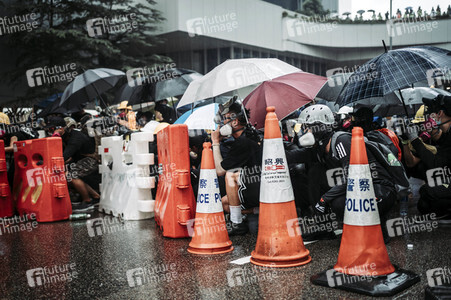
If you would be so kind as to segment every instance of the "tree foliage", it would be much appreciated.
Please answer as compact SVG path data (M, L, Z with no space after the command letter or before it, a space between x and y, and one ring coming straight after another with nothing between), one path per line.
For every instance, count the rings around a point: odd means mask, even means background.
M5 36L7 46L15 52L15 64L13 70L2 70L3 79L13 85L26 82L26 71L34 68L75 63L79 74L87 69L102 67L124 70L168 62L172 59L154 53L154 47L163 41L153 34L160 22L164 19L159 12L152 6L156 3L152 0L141 1L127 0L102 0L98 1L82 0L18 0L4 4L4 9L12 16L20 16L34 13L38 26L34 30L17 32ZM89 19L103 18L108 27L108 20L126 20L127 15L130 23L133 15L136 27L126 31L108 32L104 31L102 35L89 36L87 23ZM50 84L29 88L26 93L25 97L16 100L32 100L45 98L56 92L62 92L68 82ZM128 23L118 21L117 24Z
M327 14L327 11L325 11L320 0L308 0L306 1L305 1L302 7L301 13L308 16L320 15L324 15Z

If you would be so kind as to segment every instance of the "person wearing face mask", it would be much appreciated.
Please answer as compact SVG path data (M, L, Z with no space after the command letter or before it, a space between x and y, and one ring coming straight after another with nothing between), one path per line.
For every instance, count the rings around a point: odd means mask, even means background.
M352 118L351 114L353 113L353 108L348 106L342 106L338 111L336 115L337 115L337 121L339 130L346 131L350 132L351 128L351 122Z
M300 138L300 145L304 147L309 147L314 150L317 156L317 160L325 166L325 170L331 170L337 168L337 164L343 171L343 179L339 180L322 195L313 200L317 202L312 206L316 212L321 214L331 210L337 215L339 219L343 220L345 205L347 186L347 171L349 166L351 143L351 134L341 132L334 132L335 125L333 113L326 105L313 105L306 109L305 116L306 133ZM396 190L391 176L371 152L367 150L368 159L372 174L377 174L373 179L373 186L377 200L379 213L383 220L392 207L396 199ZM308 186L314 186L320 183L314 182ZM302 159L308 159L308 156Z
M231 226L228 229L230 235L242 235L247 233L249 229L247 224L244 222L242 214L252 214L257 212L259 205L260 181L260 171L262 159L262 149L258 142L252 137L252 133L248 128L248 116L249 112L232 98L230 102L226 103L220 111L224 124L211 134L213 152L216 170L218 176L225 176L226 194L222 199L223 206L225 211L230 213ZM223 158L221 153L220 144L221 140L229 136L233 137L235 141L229 142L229 149Z
M300 114L296 128L296 140L300 148L296 149L286 149L286 155L289 166L304 165L305 178L301 178L303 182L293 182L293 190L301 189L305 197L300 198L296 197L296 201L300 200L299 207L309 207L301 210L301 216L309 216L314 214L313 208L322 195L330 189L326 174L328 165L330 169L339 167L339 164L330 160L324 161L319 158L315 143L315 138L309 131L308 126L311 107L306 107ZM303 239L310 240L307 236L303 235ZM329 124L335 124L331 118ZM319 238L316 235L313 239ZM318 107L324 107L322 105ZM337 119L337 124L339 124Z
M435 122L438 127L440 137L435 142L438 151L435 154L427 149L419 136L422 127L416 125L408 127L402 135L403 140L409 140L418 157L424 164L427 170L426 175L427 179L427 183L420 188L420 198L417 207L421 214L436 213L441 223L451 223L451 187L449 186L451 178L451 135L450 131L451 123L451 96L438 95L435 99L430 99L422 98L426 108L426 113L432 115Z
M425 107L423 104L418 110L414 118L411 123L420 125L422 128L422 130L419 134L420 140L424 144L426 148L434 154L437 154L437 149L434 145L436 140L438 140L440 131L436 124L435 120L429 117L426 120L424 116ZM426 168L424 164L421 160L417 155L416 151L409 140L407 138L406 140L402 140L402 142L404 162L409 175L413 177L418 178L423 180L427 180L426 175Z

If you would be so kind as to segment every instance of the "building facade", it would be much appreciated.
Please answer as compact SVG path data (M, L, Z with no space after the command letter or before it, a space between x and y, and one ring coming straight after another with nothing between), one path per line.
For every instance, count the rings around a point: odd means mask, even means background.
M286 9L278 5L259 0L158 0L156 6L166 19L157 33L166 39L165 44L159 47L157 52L172 57L179 67L193 69L204 74L227 59L232 58L271 57L283 60L305 71L325 76L327 69L341 67L350 70L376 56L384 52L383 41L389 46L391 36L394 49L404 47L420 45L431 45L451 50L451 19L437 20L417 20L413 22L404 22L356 23L344 24L321 16L307 21L295 12Z

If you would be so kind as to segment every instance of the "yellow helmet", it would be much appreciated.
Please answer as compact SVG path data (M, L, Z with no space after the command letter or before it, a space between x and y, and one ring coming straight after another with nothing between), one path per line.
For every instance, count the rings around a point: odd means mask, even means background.
M417 111L415 117L415 119L411 122L414 123L421 123L425 122L424 114L425 110L425 105L422 105Z
M9 125L10 124L10 120L8 116L9 115L7 115L4 113L0 112L0 124L5 124Z
M128 110L132 110L132 106L126 106L128 105L128 101L126 100L127 101L122 101L118 107L119 110L123 109Z
M294 126L294 131L297 133L300 131L302 124L298 123Z

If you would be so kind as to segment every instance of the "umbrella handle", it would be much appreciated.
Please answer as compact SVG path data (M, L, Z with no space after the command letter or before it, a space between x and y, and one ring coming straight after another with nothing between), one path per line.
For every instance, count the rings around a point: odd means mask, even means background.
M410 118L410 116L409 116L407 108L403 97L402 93L400 89L398 89L399 93L400 93L400 97L405 111L407 118Z

